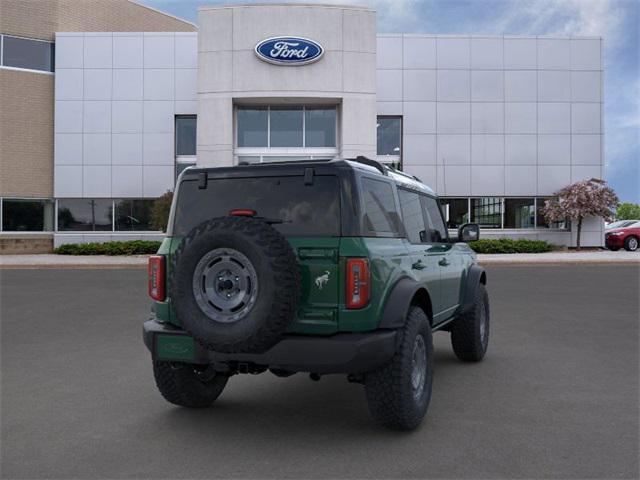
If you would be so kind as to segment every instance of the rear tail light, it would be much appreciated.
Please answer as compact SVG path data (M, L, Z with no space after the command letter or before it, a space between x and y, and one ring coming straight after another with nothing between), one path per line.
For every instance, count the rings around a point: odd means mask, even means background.
M165 257L162 255L154 255L149 257L148 264L148 293L151 298L157 301L164 301L166 296L165 291Z
M370 297L370 272L368 260L363 258L352 258L347 260L346 265L347 274L346 277L346 307L349 309L358 309L362 308L368 304Z

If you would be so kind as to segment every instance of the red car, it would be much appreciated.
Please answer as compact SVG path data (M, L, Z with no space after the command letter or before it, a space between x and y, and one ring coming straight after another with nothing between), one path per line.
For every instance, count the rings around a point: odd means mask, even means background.
M628 226L620 228L616 228L606 231L605 236L605 244L608 249L615 251L623 247L629 251L636 251L640 244L640 222L636 222Z

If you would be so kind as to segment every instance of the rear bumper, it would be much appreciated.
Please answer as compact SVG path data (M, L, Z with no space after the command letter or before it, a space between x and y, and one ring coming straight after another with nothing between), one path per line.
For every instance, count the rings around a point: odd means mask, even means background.
M204 364L213 364L254 367L264 367L294 372L333 373L362 373L374 370L390 361L396 349L396 330L382 330L366 333L341 333L325 337L297 335L284 335L282 340L265 352L260 354L244 353L236 353L230 354L211 351L198 344L184 331L171 325L152 319L144 323L143 330L144 342L155 360L171 361Z

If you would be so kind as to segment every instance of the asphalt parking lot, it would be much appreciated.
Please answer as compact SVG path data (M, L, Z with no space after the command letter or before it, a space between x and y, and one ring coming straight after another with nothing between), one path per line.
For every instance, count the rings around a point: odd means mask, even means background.
M492 316L492 337L486 361L472 365L458 363L451 350L447 333L436 334L436 374L430 411L421 429L409 434L386 431L370 421L362 388L336 375L314 383L302 374L284 380L269 374L233 377L217 403L209 410L190 411L169 405L154 388L149 357L141 339L141 323L148 316L145 270L0 270L1 320L1 470L3 478L373 478L638 478L639 280L638 266L520 267L488 268Z

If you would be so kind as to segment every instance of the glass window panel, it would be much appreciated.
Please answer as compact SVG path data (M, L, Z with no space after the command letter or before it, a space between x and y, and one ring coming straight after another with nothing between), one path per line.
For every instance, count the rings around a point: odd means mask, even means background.
M176 137L176 156L191 156L196 155L197 116L176 116L176 123L175 127Z
M112 201L109 199L58 199L58 231L112 231Z
M32 231L53 231L53 202L49 200L6 199L3 199L2 210L2 230L11 232Z
M378 117L377 122L377 155L392 155L401 156L401 127L402 121L401 117Z
M533 198L507 198L504 202L504 207L505 211L504 218L504 228L512 228L516 229L525 228L534 228L535 207Z
M336 147L336 108L326 108L306 107L305 112L305 147Z
M268 111L267 107L253 107L249 108L241 107L237 111L237 139L238 147L268 147Z
M52 43L9 36L4 35L3 38L3 65L13 67L53 72L54 47Z
M500 197L486 197L484 198L475 198L471 199L471 221L478 224L483 228L501 228L502 220L502 202Z
M301 107L271 107L270 112L270 147L303 147L303 111Z
M402 189L398 189L399 196L403 221L408 240L412 243L422 243L426 238L426 231L424 218L419 194Z
M438 243L443 242L448 238L446 229L439 205L436 199L421 194L421 198L425 215L427 219L428 226L427 239L428 242L434 242Z
M546 197L542 198L537 198L537 206L536 219L538 228L565 229L569 229L570 225L569 221L565 220L556 222L550 222L544 217L543 210L545 201L553 199L553 197Z
M467 198L447 198L441 200L448 228L455 229L464 224L469 223L468 200Z
M229 210L239 208L255 210L261 217L283 220L283 223L276 223L271 226L286 236L340 236L340 188L337 176L315 175L313 185L305 185L303 176L217 179L210 179L206 189L199 189L197 180L185 180L180 184L175 216L174 235L183 236L200 223L209 219L228 215Z
M151 216L154 200L153 199L124 199L115 201L116 208L115 231L149 231L154 229L150 226Z
M399 233L402 231L401 224L395 204L393 190L390 184L386 182L365 178L362 179L364 205L364 217L365 229L371 232L392 233Z

